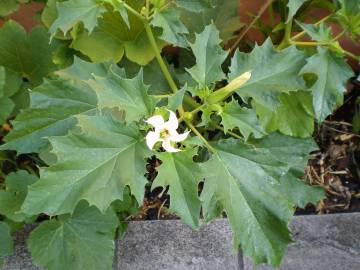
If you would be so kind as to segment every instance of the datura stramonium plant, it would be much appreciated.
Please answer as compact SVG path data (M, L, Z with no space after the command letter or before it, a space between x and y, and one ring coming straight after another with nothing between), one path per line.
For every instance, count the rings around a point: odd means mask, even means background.
M29 33L13 20L5 20L0 27L0 128L0 183L0 269L4 257L12 253L13 245L10 233L31 221L43 220L31 233L27 242L33 260L41 269L56 270L112 270L116 238L124 234L130 216L138 216L149 196L149 190L162 189L160 197L169 203L168 213L176 214L185 223L197 230L202 223L226 215L233 231L234 245L257 264L266 263L278 268L287 246L291 241L291 234L288 227L296 206L304 208L308 202L316 203L324 197L324 189L311 187L301 180L311 152L319 150L313 138L315 122L320 124L343 103L346 82L355 74L342 56L353 54L345 51L338 39L344 35L358 38L360 34L357 19L360 12L360 1L342 0L325 1L334 12L314 24L304 23L313 20L312 7L304 0L273 1L277 8L270 9L272 1L264 1L264 10L274 14L280 21L258 25L269 37L260 45L253 44L246 33L251 27L243 27L238 17L238 0L48 0L41 17L45 27L37 27ZM20 2L33 2L21 0L0 1L0 17L7 18ZM20 155L28 155L29 166L18 163L13 151ZM343 31L335 36L330 29L337 20ZM5 128L11 119L11 128ZM280 29L273 33L267 29Z
M165 122L163 116L159 115L155 115L146 120L146 122L154 127L154 131L147 132L146 140L147 146L152 150L157 142L162 142L162 146L166 152L178 152L181 150L174 147L173 144L179 142L184 141L187 137L189 135L190 131L180 134L176 131L179 125L179 122L176 115L173 111L168 110L169 112L169 120Z

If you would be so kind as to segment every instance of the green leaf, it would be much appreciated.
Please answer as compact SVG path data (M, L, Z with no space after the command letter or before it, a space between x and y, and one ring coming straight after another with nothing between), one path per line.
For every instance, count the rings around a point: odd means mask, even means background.
M273 134L258 142L256 146L248 145L234 139L222 140L214 145L216 151L208 162L204 163L205 184L201 197L204 202L203 209L205 217L213 218L215 213L219 213L222 208L226 213L234 234L234 246L240 246L246 256L250 257L257 263L266 262L278 267L288 244L291 240L287 226L293 213L293 206L284 193L280 179L287 174L291 167L297 166L305 160L314 146L312 140L304 140Z
M126 121L130 122L133 121L140 121L143 117L151 115L155 108L155 99L148 95L148 86L145 85L143 81L143 74L142 69L135 78L128 79L118 75L111 71L106 78L99 77L95 77L95 80L98 87L97 91L99 108L101 109L106 108L115 108L125 112L126 116Z
M174 94L168 97L168 106L167 106L169 110L174 111L175 111L182 105L185 93L186 93L187 86L185 84L184 87L180 90L178 91Z
M113 6L115 11L118 11L128 28L130 29L130 22L128 13L123 1L113 0L104 0L102 1L110 3Z
M157 11L155 12L153 20L151 21L151 25L157 27L162 28L162 34L159 38L173 45L184 48L188 47L187 42L183 34L189 34L187 29L180 19L180 12L175 9L166 9L163 11Z
M275 50L270 38L261 46L256 46L251 53L236 52L232 59L230 70L229 79L232 80L246 72L251 70L251 78L236 91L241 97L252 97L259 103L272 109L276 107L278 103L277 97L280 93L300 90L305 88L304 82L300 76L298 76L300 69L305 65L305 54L297 49L294 45L279 52Z
M141 29L143 30L135 37L136 38L125 43L125 50L127 58L132 61L140 65L146 66L144 65L146 65L155 58L155 53L151 46L149 46L148 41L148 40L145 29ZM160 29L158 29L153 30L153 31L156 42L159 49L160 51L166 44L166 43L158 38L160 34L161 31L156 31Z
M259 149L264 149L264 151L268 151L272 155L272 159L276 159L281 162L286 164L294 170L301 174L304 174L304 169L308 161L309 155L307 154L313 151L318 150L318 148L316 144L312 138L303 139L287 136L282 135L277 133L273 133L267 136L256 142L256 147Z
M60 29L65 34L78 23L82 22L85 28L91 33L97 24L97 18L101 16L107 9L102 5L100 1L94 0L69 0L64 2L57 2L57 8L58 16L51 26L50 31L53 37L55 35L57 30Z
M343 103L343 95L345 91L345 85L347 81L353 74L352 70L344 60L344 59L324 48L318 48L318 53L307 59L307 64L302 69L300 73L301 74L311 73L316 75L317 79L310 89L312 91L313 99L313 105L316 117L319 122L324 121L328 115L332 114L332 111Z
M240 21L238 13L239 1L237 0L215 0L212 7L208 7L203 9L202 13L196 13L189 11L184 10L181 15L181 19L191 34L196 33L202 32L206 26L213 22L216 26L220 33L220 37L225 43L234 37L234 32L240 29L243 25Z
M15 104L11 97L12 96L19 90L21 83L21 79L19 79L17 75L1 66L0 67L0 124L5 123L6 121L11 115L15 108Z
M296 23L314 40L320 42L331 42L332 38L332 32L331 28L326 26L323 22L317 26L316 26L312 24L307 24L299 22Z
M193 228L198 228L199 224L200 209L201 205L198 195L198 185L200 181L201 169L198 163L193 162L193 158L196 154L196 149L187 150L176 153L171 153L165 152L160 154L159 158L162 162L161 166L158 169L158 174L152 185L152 189L159 187L165 188L169 185L170 205L170 211L172 211L179 215L184 222Z
M115 214L110 210L103 214L98 211L95 207L89 207L86 203L82 202L77 207L75 211L71 217L67 216L62 217L41 223L30 235L28 242L28 247L35 263L44 268L51 270L58 270L69 269L78 270L82 269L93 270L108 270L112 269L114 250L114 242L115 230L118 223Z
M81 58L75 57L74 56L74 61L72 65L69 67L65 69L60 70L56 72L61 78L73 80L77 81L79 80L88 81L94 78L92 77L94 76L99 76L103 77L107 76L108 73L112 65L107 63L101 64L96 64L82 60Z
M7 21L4 26L0 28L0 65L5 67L30 81L31 85L37 85L41 83L43 77L56 69L55 65L52 61L52 53L55 47L49 45L49 37L44 27L35 27L28 35L22 26L13 21Z
M197 13L202 11L206 8L208 8L212 6L212 0L176 0L176 5L178 5L180 7L193 12L197 12Z
M304 170L308 162L308 156L305 154L319 149L311 138L302 140L295 138L287 137L277 134L273 134L270 136L266 137L259 142L256 147L269 150L273 154L273 158L281 162L288 163L291 167L288 173L282 176L280 180L280 192L286 196L291 203L297 206L305 207L307 203L315 203L324 198L324 192L323 188L319 187L310 186L298 179L304 175ZM285 141L284 138L288 138Z
M132 196L129 188L125 188L123 198L123 200L118 200L113 203L112 206L113 209L117 215L119 219L119 226L117 232L117 237L118 239L122 239L125 235L127 228L129 224L128 219L129 216L134 216L138 214L141 208L140 208L138 203L134 197Z
M128 59L141 65L147 65L155 56L153 49L149 46L143 22L133 15L129 14L130 27L129 29L118 12L105 12L102 17L98 19L98 24L91 33L82 27L78 27L71 32L73 40L70 46L88 56L93 62L102 62L111 60L115 62L119 62L125 53ZM154 33L159 49L161 49L166 43L158 38L161 32L161 29L155 29ZM131 4L135 10L140 9L142 1L138 1Z
M19 75L12 71L8 69L5 69L5 83L3 86L3 93L2 95L6 97L12 97L20 90L23 85L24 87L24 83L21 77L19 77Z
M189 69L186 69L187 71L198 84L200 89L210 85L215 82L221 80L225 78L225 74L222 70L221 66L228 54L228 53L224 51L220 45L221 41L219 37L219 32L216 28L214 24L209 24L211 25L206 26L203 32L199 34L196 34L196 39L194 43L189 45L191 48L196 58L196 65Z
M280 105L273 110L272 110L255 102L255 108L262 126L263 126L268 133L279 131L286 135L298 137L311 137L314 130L314 111L312 105L312 100L310 92L300 91L298 92L293 92L289 94L284 93L279 96Z
M226 132L235 128L238 128L241 133L244 137L246 141L252 133L255 138L261 138L266 134L264 130L261 126L258 120L255 112L253 109L245 108L240 106L237 101L233 100L225 105L222 112L221 111L222 122L221 122L224 127L224 131Z
M30 214L41 213L46 213L50 215L67 213L72 212L79 201L83 199L88 201L90 205L94 205L104 212L112 202L118 199L122 200L124 187L129 186L137 201L141 203L144 195L146 164L145 157L150 156L149 151L144 142L143 137L139 132L137 127L132 125L128 126L115 120L108 116L78 116L80 132L78 128L66 136L50 137L50 142L53 149L52 153L57 156L57 162L51 166L42 170L40 180L30 187L22 209L26 213Z
M89 57L93 62L98 63L111 60L118 63L122 58L124 54L124 42L127 40L125 26L119 14L105 13L101 19L99 17L98 24L91 33L89 33L82 29L78 29L78 31L75 35L75 39L71 42L71 47L89 56Z
M307 0L289 0L287 6L289 8L289 12L287 22L289 22L295 15L300 8Z
M124 60L119 65L126 70L126 75L129 77L134 77L138 74L141 69L143 70L144 82L147 85L149 85L149 94L168 94L171 90L168 83L161 70L158 63L155 59L150 62L145 66L143 67L137 64L126 59L122 59ZM167 67L171 70L170 66Z
M18 9L19 5L18 1L16 0L2 0L0 3L0 16L6 16L14 12Z
M15 106L15 105L11 99L6 97L0 97L0 124L4 123L8 118L11 114Z
M282 189L282 194L284 194L293 204L302 208L305 208L308 203L312 203L315 204L321 200L325 198L325 192L322 187L318 187L310 186L289 172L284 176L280 179L281 183L280 192Z
M2 265L3 261L4 257L5 257L12 254L13 250L13 242L11 237L10 230L9 226L5 223L0 221L0 268Z
M4 89L6 81L6 75L5 68L0 66L0 97L4 96Z
M358 1L346 0L339 0L341 7L337 13L336 14L337 19L343 28L349 33L351 38L353 38L356 43L356 39L360 34L360 4Z
M31 103L30 108L20 113L12 123L14 128L5 138L6 144L0 146L0 150L15 150L19 153L23 153L38 152L46 146L48 141L44 138L48 136L63 135L67 133L69 129L75 125L76 121L74 117L79 114L91 114L95 112L97 100L94 92L89 86L81 82L59 80L47 80L40 86L31 91Z
M280 192L286 196L291 203L300 207L305 207L309 202L314 204L325 197L323 188L319 187L310 186L298 179L304 175L304 170L308 162L308 158L306 154L319 149L318 148L312 139L300 139L289 137L285 137L278 134L273 134L270 136L266 137L260 141L257 146L259 148L270 150L273 155L273 158L278 160L278 161L290 164L291 168L288 173L282 176L280 180ZM288 138L285 141L284 138Z
M5 181L6 189L4 190L0 190L0 214L4 215L8 218L16 222L21 222L25 220L26 216L25 214L20 212L20 209L25 199L28 190L28 186L36 182L38 178L37 177L26 172L26 171L21 170L14 173L9 174L6 178L6 183Z
M46 2L46 6L44 8L42 13L41 14L41 20L44 25L48 28L50 28L53 23L57 18L58 17L57 6L57 0L49 0Z

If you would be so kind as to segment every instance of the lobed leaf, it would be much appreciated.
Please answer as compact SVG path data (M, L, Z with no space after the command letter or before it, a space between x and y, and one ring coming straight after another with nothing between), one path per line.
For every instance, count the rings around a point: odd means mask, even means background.
M208 219L212 219L223 209L226 213L234 233L234 245L241 247L246 256L250 256L257 263L266 262L278 267L286 247L291 240L287 226L292 215L294 198L289 199L284 191L286 188L292 189L291 185L283 186L281 181L288 181L288 173L291 168L299 168L307 158L309 152L314 149L314 143L310 140L304 140L273 134L257 142L256 146L248 145L234 139L221 140L213 145L216 151L207 163L203 164L205 179L204 189L202 195L204 216Z
M8 256L9 254L10 256L13 251L13 242L10 233L10 229L8 225L4 222L0 221L0 267L2 266L4 257Z
M206 8L207 8L211 7L212 3L212 0L176 0L176 4L180 7L193 12L197 12L197 13L202 11Z
M109 116L84 116L77 116L79 128L65 136L53 137L49 138L52 148L52 152L57 158L57 162L49 167L41 170L40 180L30 187L22 209L26 214L46 213L50 215L69 213L73 212L79 200L87 200L90 205L94 205L104 213L114 200L122 200L125 187L129 186L132 194L136 197L137 201L141 203L144 195L146 164L145 157L151 155L136 127L132 125L128 126L113 119Z
M298 92L284 93L279 96L279 100L280 104L273 110L254 102L255 108L262 126L264 127L266 131L270 133L275 131L279 131L286 135L297 137L311 137L314 130L314 109L313 111L311 92L299 91Z
M53 37L55 35L57 30L60 29L65 34L79 22L83 23L84 27L91 33L97 24L97 18L101 16L107 9L102 5L101 1L93 0L69 0L62 2L57 2L57 10L58 16L56 20L51 24L50 31Z
M107 77L95 77L97 91L99 108L101 109L106 108L114 108L125 112L125 117L127 122L137 121L141 120L143 117L151 115L155 108L155 99L148 95L148 86L145 85L143 81L143 73L141 69L135 78L127 79L111 71Z
M91 33L82 27L78 27L71 32L73 40L70 46L88 56L93 61L97 63L108 61L118 62L122 59L124 54L130 60L141 65L147 65L155 56L153 49L149 46L143 22L133 15L129 13L129 27L118 12L105 12L99 20L97 25ZM159 50L167 43L158 38L161 32L159 28L153 31ZM140 10L144 1L137 0L137 1L129 3L135 10Z
M201 203L198 194L198 185L200 181L201 169L198 163L193 162L193 158L196 154L196 149L180 151L179 153L169 153L165 152L160 154L159 159L163 162L158 169L158 174L152 185L152 189L159 187L165 188L169 185L170 205L170 211L172 211L179 215L184 222L193 228L198 228L199 224L199 220Z
M316 75L317 79L310 89L312 91L313 103L316 119L320 122L324 121L326 117L332 113L334 109L341 105L343 102L343 95L345 91L345 85L347 81L353 74L353 72L348 64L340 57L331 52L327 49L318 47L318 53L308 58L307 63L301 70L301 74L311 73Z
M262 46L256 46L251 53L236 52L232 59L230 68L229 79L232 80L246 72L251 70L251 78L236 91L241 97L251 97L264 106L273 109L278 105L278 95L282 93L287 93L291 91L297 91L305 88L304 82L298 74L305 63L305 54L301 51L297 50L295 46L289 47L279 52L275 50L270 39L267 39Z
M52 53L54 49L54 45L49 46L49 37L44 27L36 27L27 35L22 25L10 20L3 25L0 29L0 65L14 72L20 76L30 81L31 85L34 86L41 84L43 77L56 70L56 66L52 61Z
M35 263L44 268L51 270L73 269L76 270L84 269L93 270L108 270L112 269L114 250L114 240L115 232L118 222L115 214L110 210L103 214L99 210L94 207L89 207L85 202L81 202L76 208L72 216L64 216L41 223L30 235L28 242L28 247Z
M320 42L325 42L330 43L332 40L332 31L330 27L325 27L327 26L323 23L322 23L317 26L316 26L312 24L307 24L299 22L296 23L312 38L310 39Z
M30 94L31 98L30 108L20 113L12 123L14 128L5 138L6 144L0 146L0 150L15 150L19 153L25 153L38 152L47 145L47 141L44 137L66 134L70 128L74 126L76 122L74 116L81 114L95 114L97 101L94 91L84 83L59 79L57 80L47 80L40 86L34 89Z
M301 7L307 0L289 0L287 6L289 10L287 22L288 22L294 17L297 12Z
M220 45L221 41L219 37L219 32L216 28L214 24L209 24L211 25L206 26L203 32L199 34L196 34L196 40L192 45L190 42L190 46L196 58L196 64L191 68L186 70L198 84L199 88L203 88L208 87L215 82L221 80L225 78L225 74L222 70L221 66L228 54L228 53L224 51Z
M18 0L2 0L0 3L0 16L6 16L14 12L18 9L19 5Z
M189 34L187 29L180 19L180 12L175 9L167 9L163 11L156 11L153 19L150 24L155 27L159 27L162 28L162 34L159 38L173 45L184 48L188 47L188 45L184 34Z
M183 10L181 14L181 20L185 25L191 35L190 39L192 40L192 34L199 33L203 31L205 27L213 22L216 26L220 33L220 37L225 43L234 37L234 32L240 29L243 25L240 21L238 14L239 0L213 0L213 6L205 7L200 13L198 12Z
M246 141L252 133L255 138L259 138L263 137L266 133L260 124L257 118L256 113L253 109L242 107L234 100L230 102L225 104L222 113L221 111L222 122L221 122L224 127L224 131L226 132L235 128L238 128L241 133L244 137Z
M36 182L38 178L37 177L26 172L26 171L21 170L14 173L10 173L6 178L5 184L7 189L3 190L0 190L0 214L5 215L9 219L16 222L21 222L23 221L28 217L20 211L22 205L25 199L28 190L28 186Z

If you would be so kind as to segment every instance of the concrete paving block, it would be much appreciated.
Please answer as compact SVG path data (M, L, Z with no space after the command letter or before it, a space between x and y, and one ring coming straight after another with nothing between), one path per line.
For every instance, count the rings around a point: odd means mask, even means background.
M289 246L286 255L280 268L282 270L327 270L331 269L338 270L360 270L360 213L353 213L351 214L335 214L312 216L301 216L295 217L291 225L295 242ZM245 257L244 262L244 270L254 270L253 266L250 260ZM274 268L262 265L255 268L258 270L270 270Z
M181 270L243 270L252 270L253 266L248 259L243 260L241 256L233 252L231 232L227 221L223 219L218 219L207 225L203 225L199 231L193 231L179 220L131 222L124 239L117 242L117 250L114 262L114 270ZM282 270L327 270L331 269L360 270L360 212L351 214L343 214L316 216L306 216L296 217L291 225L294 235L295 243L290 245L281 267ZM15 254L7 258L3 270L40 270L32 264L30 256L26 248L26 239L33 226L29 226L23 231L15 235ZM258 266L257 270L269 270L273 268L266 266Z
M32 262L30 255L26 247L26 243L28 236L31 231L35 226L27 226L24 230L19 232L14 235L14 251L13 255L8 257L5 259L5 263L1 270L41 270L35 266Z
M207 225L203 225L198 231L194 231L180 221L155 221L135 222L129 224L129 228L124 240L120 242L118 249L118 256L117 269L122 270L153 270L157 269L166 270L242 270L242 257L232 250L232 237L231 230L227 221L223 219L219 219L214 221Z
M117 253L114 259L114 270L153 270L158 269L165 270L169 269L178 270L241 270L242 257L232 250L232 237L230 228L226 219L218 219L207 225L203 225L199 231L194 231L179 220L155 221L141 221L131 222L124 239L117 242ZM15 239L15 254L6 258L4 267L0 270L40 270L32 263L30 255L26 248L26 240L33 226L23 231L16 234Z

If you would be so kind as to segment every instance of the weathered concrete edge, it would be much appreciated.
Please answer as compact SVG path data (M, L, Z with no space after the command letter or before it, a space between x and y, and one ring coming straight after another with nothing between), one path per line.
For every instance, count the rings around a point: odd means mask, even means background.
M188 226L184 225L178 220L171 220L139 221L131 222L129 225L129 232L125 238L125 239L117 242L118 249L116 252L114 263L114 269L119 269L123 270L130 269L130 264L125 265L123 256L127 255L120 252L124 251L121 247L128 244L132 244L136 243L139 231L147 228L148 234L152 232L156 228L164 229L173 234L178 234L183 243L185 240L181 238L185 235L189 237L185 242L189 242L190 248L196 241L201 242L203 238L215 232L215 236L221 231L226 240L231 238L231 232L227 221L223 219L218 219L209 224L203 225L201 229L194 232ZM24 246L27 234L31 231L28 227L22 235L15 237L18 248L20 246L15 255L9 257L6 262L4 270L15 270L19 269L26 270L34 270L38 268L33 265L26 249ZM302 227L297 225L302 223L306 224L310 222L311 224L324 223L331 220L360 220L360 213L343 213L341 214L318 215L300 216L295 216L290 226L291 227L299 227L301 231ZM250 269L245 265L249 265L249 261L239 254L236 258L236 268L226 268L229 269L237 269L235 270ZM218 268L202 268L204 267L196 264L200 262L195 261L188 269L220 269ZM178 243L170 243L170 247L176 247ZM233 243L225 243L226 249ZM149 238L147 236L143 236L141 240ZM177 269L173 264L171 269ZM165 262L164 267L167 267L167 262ZM234 254L230 254L228 258L229 258ZM155 262L158 266L159 261ZM229 265L234 266L233 262ZM131 233L137 233L132 236ZM208 239L214 242L214 239ZM217 249L222 247L213 247ZM154 233L153 237L157 237ZM175 238L175 242L179 240ZM172 259L171 254L169 258Z

